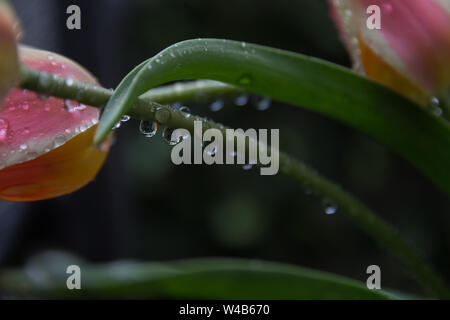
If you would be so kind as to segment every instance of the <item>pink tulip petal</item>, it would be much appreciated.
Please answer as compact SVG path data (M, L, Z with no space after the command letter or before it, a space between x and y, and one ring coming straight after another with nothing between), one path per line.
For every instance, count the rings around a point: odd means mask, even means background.
M448 90L450 82L450 1L444 0L331 0L332 13L337 21L355 64L361 64L361 46L369 48L381 59L392 67L400 75L391 77L380 77L389 79L405 77L430 95L442 93ZM366 10L369 5L378 5L381 10L381 30L368 30L366 23L368 16ZM367 74L382 82L378 75ZM354 45L363 40L363 44Z
M3 103L3 107L0 111L0 168L31 160L63 144L68 140L91 127L98 122L99 113L98 109L73 102L51 97L39 97L35 92L19 89L11 89L8 96ZM74 79L95 85L97 83L93 76L77 64L70 60L57 54L25 47L20 47L19 54L22 61L31 68Z

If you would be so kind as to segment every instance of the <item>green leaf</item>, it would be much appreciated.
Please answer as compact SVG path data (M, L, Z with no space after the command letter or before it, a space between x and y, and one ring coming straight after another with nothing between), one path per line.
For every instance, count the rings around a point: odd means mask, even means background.
M17 288L18 284L28 284L27 292L37 292L44 296L83 298L91 297L108 298L188 298L211 299L391 299L395 297L381 290L369 290L363 283L335 275L284 264L253 260L218 258L210 258L183 260L164 263L154 262L148 263L128 262L124 261L97 265L86 264L78 259L56 253L50 253L42 256L26 267L26 272L15 272L4 273L0 280L2 287L6 289ZM66 281L68 276L65 272L67 266L75 263L80 266L82 277L82 290L67 290Z
M274 99L295 105L305 107L336 119L373 137L407 159L450 195L450 170L446 167L450 160L450 127L447 122L382 86L356 74L347 69L321 60L290 52L262 46L226 40L212 39L199 39L185 41L171 46L152 58L144 62L132 71L120 84L107 105L94 138L96 144L104 139L115 122L132 107L139 95L156 86L170 81L201 78L216 80L242 87L251 92L272 97Z

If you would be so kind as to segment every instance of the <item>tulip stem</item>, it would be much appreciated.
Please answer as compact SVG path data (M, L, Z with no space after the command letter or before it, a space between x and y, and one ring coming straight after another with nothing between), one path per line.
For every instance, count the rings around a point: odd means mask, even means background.
M345 191L339 186L322 176L306 165L285 153L279 152L280 171L298 183L302 189L306 189L322 197L335 207L379 243L404 264L428 293L435 297L442 298L450 298L450 293L441 276L422 257L415 248L402 238L394 227L377 215L352 195ZM161 105L161 103L167 104L176 102L229 94L240 94L242 90L233 86L214 81L204 80L186 82L153 89L142 95L129 111L128 115L137 119L155 121L165 126L173 128L184 128L193 133L194 121L202 121L203 127L220 129L224 134L225 127L212 121L193 115L186 117L185 113L170 107ZM30 69L25 66L21 66L19 87L40 93L76 101L96 107L103 107L114 91L99 87L93 86Z

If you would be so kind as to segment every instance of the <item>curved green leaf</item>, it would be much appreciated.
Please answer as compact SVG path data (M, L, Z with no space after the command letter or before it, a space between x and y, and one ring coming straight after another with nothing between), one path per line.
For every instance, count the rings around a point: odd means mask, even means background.
M72 257L55 253L42 256L27 267L25 273L19 272L7 273L0 277L0 282L5 289L17 288L17 283L28 284L27 292L34 292L45 296L83 298L91 297L106 298L172 298L227 299L393 299L394 295L389 294L381 290L369 290L363 283L339 276L298 267L291 265L253 260L218 258L211 259L207 258L174 261L165 263L156 262L144 263L122 261L108 264L90 265ZM82 273L82 290L67 290L66 284L67 276L65 272L67 265L75 263L80 266Z
M226 40L210 39L199 39L185 41L171 46L134 69L119 85L106 107L93 142L98 143L106 136L110 129L133 104L139 95L156 86L170 81L201 78L221 81L242 87L249 91L291 104L308 108L336 119L373 137L407 159L450 195L450 171L446 168L450 160L450 127L447 122L382 86L356 74L347 69L321 60L290 52L262 46Z

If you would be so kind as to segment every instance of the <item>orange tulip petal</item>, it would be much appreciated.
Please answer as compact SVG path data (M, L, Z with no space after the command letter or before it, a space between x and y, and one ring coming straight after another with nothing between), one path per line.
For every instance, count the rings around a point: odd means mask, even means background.
M90 181L91 181L103 164L106 157L109 146L108 141L99 149L92 145L92 140L96 126L94 126L79 134L61 146L35 159L8 167L0 171L0 199L11 201L32 201L55 197L70 193L82 187Z

